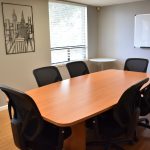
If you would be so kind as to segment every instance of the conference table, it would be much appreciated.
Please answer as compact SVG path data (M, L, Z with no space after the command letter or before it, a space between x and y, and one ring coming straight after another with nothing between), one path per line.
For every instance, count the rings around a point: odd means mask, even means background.
M58 126L63 127L70 126L72 129L72 134L64 143L64 150L86 150L86 141L85 120L86 120L94 116L99 115L104 112L113 107L118 101L121 96L125 90L134 84L150 76L145 73L132 72L128 71L116 70L110 69L112 70L107 70L89 74L65 80L55 83L51 84L28 91L27 94L31 96L34 100L38 107L42 116L45 120Z

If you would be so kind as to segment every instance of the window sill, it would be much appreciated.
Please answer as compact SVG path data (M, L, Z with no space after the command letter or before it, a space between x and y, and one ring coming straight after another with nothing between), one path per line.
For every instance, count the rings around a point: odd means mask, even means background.
M88 61L88 59L84 59L82 60L77 60L64 62L56 63L51 63L52 66L56 66L60 67L65 65L70 62L79 61Z

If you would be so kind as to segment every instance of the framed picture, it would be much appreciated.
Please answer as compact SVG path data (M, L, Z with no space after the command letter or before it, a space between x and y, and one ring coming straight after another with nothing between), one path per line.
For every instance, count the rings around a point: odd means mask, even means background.
M15 54L22 53L35 52L35 47L34 34L33 15L32 6L26 5L15 4L7 3L1 3L2 5L2 10L3 20L4 30L5 42L6 54Z

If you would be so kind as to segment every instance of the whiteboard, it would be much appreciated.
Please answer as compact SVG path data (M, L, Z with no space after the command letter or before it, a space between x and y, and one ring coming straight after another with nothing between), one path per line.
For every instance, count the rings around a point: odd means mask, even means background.
M136 15L135 17L135 21L134 36L134 46L140 48L150 48L150 14L139 14L141 15Z

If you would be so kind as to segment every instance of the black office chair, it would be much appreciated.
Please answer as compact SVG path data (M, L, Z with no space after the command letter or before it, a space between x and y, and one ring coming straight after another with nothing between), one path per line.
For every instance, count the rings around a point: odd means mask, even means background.
M35 103L31 97L26 94L22 92L3 85L0 85L0 89L6 94L9 100L8 105L9 114L11 122L12 131L15 145L20 149L25 150L62 150L63 144L64 139L68 138L71 134L71 129L67 127L65 128L61 128L54 125L48 122L44 121Z
M140 126L150 129L150 127L149 120L147 118L143 118L143 116L145 116L149 114L150 112L150 84L149 84L141 90L141 95L140 110L140 116L142 116L142 118L140 118L138 122L139 126Z
M118 150L123 150L123 148L118 144L125 143L132 143L135 141L136 137L136 128L138 121L140 110L139 106L140 98L140 90L143 85L150 80L147 78L143 80L127 89L122 95L118 103L110 110L98 116L96 120L95 118L96 125L97 123L97 128L94 129L98 132L99 132L99 134L103 140L101 141L96 141L87 143L90 144L96 144L100 142L101 144L105 144L104 145L105 150L108 150L113 147L114 148L115 148Z
M62 81L62 78L58 69L56 68L58 67L52 66L47 66L49 67L44 67L33 70L33 74L34 74L36 80L39 87L53 83L58 81Z
M142 72L146 72L147 71L148 63L149 65L149 60L148 59L140 58L128 58L126 61L124 66L124 70L131 71Z
M146 72L147 70L147 66L148 68L149 61L148 59L138 58L130 58L126 60L124 70L133 71L142 72ZM141 92L142 97L141 98L141 103L140 110L141 108L140 116L144 116L148 114L150 112L150 108L148 104L149 103L148 99L149 101L149 97L146 95L149 95L150 90L149 89L150 87L148 86L144 88ZM150 128L149 121L147 118L142 118L140 119L139 120L139 125L147 128Z
M66 66L68 70L71 77L71 78L74 77L81 76L82 75L89 74L89 71L87 65L86 66L85 62L81 61L74 61L76 62L71 62L66 64Z

